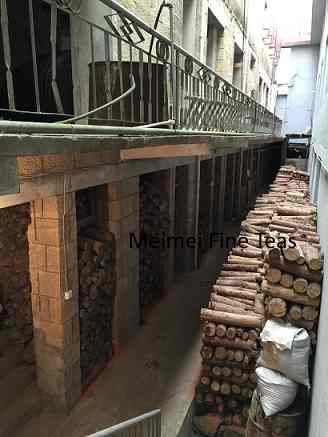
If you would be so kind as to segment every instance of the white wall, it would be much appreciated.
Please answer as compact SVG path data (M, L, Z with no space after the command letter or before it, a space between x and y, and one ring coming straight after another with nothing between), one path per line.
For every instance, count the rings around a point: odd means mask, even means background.
M315 106L313 130L313 145L310 164L311 176L311 192L313 201L316 201L318 206L318 225L321 241L321 246L325 257L324 270L324 278L321 309L318 336L318 341L315 364L309 437L327 437L328 433L328 322L328 201L328 179L326 170L328 161L328 57L326 44L328 33L328 26L327 9L326 12L325 23L321 46L318 77L318 82ZM317 151L320 159L314 155L314 147Z

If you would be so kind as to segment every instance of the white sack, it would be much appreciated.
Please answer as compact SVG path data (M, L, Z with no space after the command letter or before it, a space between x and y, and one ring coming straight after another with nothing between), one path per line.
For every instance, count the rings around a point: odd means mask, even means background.
M275 371L262 367L256 368L257 382L257 388L262 407L265 414L268 417L278 413L289 407L294 401L296 397L298 384L287 378L283 375Z
M310 387L308 367L308 363L311 349L311 343L309 335L305 329L296 327L278 321L270 320L267 321L261 334L262 349L259 361L259 365L278 371L294 381L304 385Z

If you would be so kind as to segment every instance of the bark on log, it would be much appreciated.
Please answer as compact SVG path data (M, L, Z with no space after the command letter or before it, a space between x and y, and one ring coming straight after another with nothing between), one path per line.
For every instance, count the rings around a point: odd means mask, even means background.
M255 341L249 340L245 341L237 337L232 340L231 339L216 337L207 337L203 336L203 340L204 344L207 344L215 346L221 346L226 348L235 349L239 349L252 351L257 349L257 345Z
M248 309L240 308L233 306L227 305L222 303L211 301L208 306L209 309L212 309L216 311L223 311L227 313L236 314L241 314L246 315L251 314L256 314L254 310Z
M225 271L229 271L248 272L252 272L256 273L257 271L257 266L240 264L223 264L222 269Z
M280 260L272 260L271 265L281 270L288 273L292 274L296 277L301 277L314 282L321 282L322 276L321 272L313 271L308 269L307 265L298 265L294 263L287 261L282 257L280 257Z
M232 248L231 252L235 255L238 256L248 258L256 258L261 259L263 255L263 250L261 249L250 248L246 249L240 248Z
M263 261L257 259L242 257L237 256L233 255L229 255L231 256L228 256L228 262L229 264L244 265L249 265L258 267L262 267L263 265Z
M256 291L252 290L246 291L248 290L243 289L239 289L234 287L230 287L214 285L213 287L213 291L217 294L224 296L234 297L246 299L250 300L254 300L256 295Z
M214 311L207 309L203 308L201 311L201 317L200 315L201 320L209 321L220 324L224 324L234 326L247 327L262 328L263 318L258 316L239 315L230 314L218 311Z
M305 245L305 243L302 247L306 264L311 270L318 271L322 269L322 262L319 250L311 245Z
M316 212L316 208L308 208L293 206L281 206L277 208L277 210L278 214L282 215L291 216L311 216Z
M257 273L247 272L243 272L225 271L221 271L220 275L223 277L231 278L231 277L235 278L239 278L242 280L246 280L248 281L253 280L257 281L255 280L261 279L261 275Z
M244 281L242 281L239 279L220 278L216 280L216 285L223 286L235 286L240 287L244 289L249 289L258 290L258 286L256 282L257 281L252 282Z
M231 297L227 297L212 293L210 296L210 300L220 304L221 303L226 305L238 307L241 309L253 309L254 305L253 301L249 300L235 298Z
M272 224L269 227L270 231L277 231L281 233L291 234L295 233L296 229L297 228L292 228L284 226L280 226Z
M267 294L273 297L278 297L284 299L288 301L310 306L319 307L320 303L320 299L312 299L306 295L301 295L297 293L292 289L286 288L279 285L270 284L266 281L263 281L262 286L262 291Z
M259 314L259 315L263 316L265 315L265 311L263 295L261 294L257 294L255 298L254 306L255 308L255 313Z

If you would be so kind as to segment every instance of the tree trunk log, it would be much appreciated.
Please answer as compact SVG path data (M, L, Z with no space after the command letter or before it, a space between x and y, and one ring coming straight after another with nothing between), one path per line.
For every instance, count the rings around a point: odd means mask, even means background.
M248 258L256 258L261 259L263 255L263 250L261 249L250 248L246 249L240 248L232 248L231 253L237 256Z
M288 301L310 306L319 307L320 305L320 299L312 299L306 295L301 295L297 293L292 289L287 288L277 285L270 284L266 281L262 281L262 288L263 292L273 297L278 297L284 299Z
M307 289L307 293L310 298L318 298L321 294L321 285L315 282L310 282Z
M303 317L306 321L313 321L317 319L319 315L319 311L316 308L308 306L305 306L302 313Z
M292 305L289 310L288 315L289 315L289 319L294 320L292 321L297 321L301 319L302 317L302 308L298 305Z
M274 316L274 317L281 318L285 316L287 312L287 306L285 300L284 300L280 298L271 298L269 302L268 309L270 314Z
M227 287L214 285L213 287L213 291L217 294L225 296L241 298L252 300L254 300L256 295L256 292L252 290L247 291L244 289L240 289L232 287Z
M218 311L214 311L207 309L203 308L201 311L201 317L200 315L201 320L209 321L220 324L225 324L233 326L247 327L262 328L263 318L258 316L241 315L229 314L222 312Z
M316 247L314 247L311 245L305 245L305 243L302 247L306 264L311 270L318 271L322 269L322 264L321 257L319 251Z
M302 278L296 278L293 283L293 287L296 292L301 294L305 294L307 291L308 286L308 282L306 279Z
M280 269L272 267L269 267L267 271L265 277L269 282L275 284L280 282L282 275L282 273Z
M290 288L293 286L294 279L292 275L288 273L283 273L281 277L280 284L285 287Z
M274 260L271 262L272 266L276 267L281 270L288 273L292 274L297 277L301 277L311 281L320 283L322 279L322 272L312 271L308 269L307 265L298 265L294 263L287 261L282 257L280 257L280 260Z
M257 266L240 264L223 264L222 269L226 271L230 271L247 272L252 272L256 273L257 271Z

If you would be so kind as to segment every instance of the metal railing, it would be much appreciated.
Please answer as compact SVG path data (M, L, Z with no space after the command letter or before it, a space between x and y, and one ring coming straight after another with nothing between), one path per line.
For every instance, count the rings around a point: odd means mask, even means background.
M135 418L129 420L122 423L101 431L95 433L88 436L87 437L153 437L161 437L161 414L160 410L156 410L151 412Z
M40 2L48 4L50 17L49 35L50 45L49 59L50 71L49 87L56 110L65 120L65 113L72 115L65 107L64 98L69 91L77 102L79 89L74 76L70 90L62 84L67 81L60 69L60 65L68 65L65 61L58 62L58 41L60 34L60 29L58 24L59 14L68 14L78 21L89 34L89 46L80 49L90 54L85 66L89 71L89 83L84 83L85 88L90 86L90 110L95 109L124 94L130 86L131 74L135 82L135 90L125 98L92 116L102 120L106 124L125 126L137 126L174 119L176 129L206 131L262 133L280 133L281 121L267 109L242 92L175 43L173 39L173 13L172 6L167 4L170 18L170 38L148 25L114 0L99 0L93 2L93 7L101 6L107 10L100 24L84 17L80 11L81 0L44 0ZM16 76L12 63L12 53L9 35L11 30L7 7L9 0L0 0L1 25L3 48L3 63L5 67L8 108L11 110L22 109L16 106ZM43 103L43 97L40 93L40 80L42 80L38 61L37 26L34 5L34 0L22 0L28 3L31 55L33 74L33 83L25 83L32 86L35 96L35 105L31 112L50 112ZM70 52L70 60L73 65L76 60ZM96 53L103 52L101 60Z

